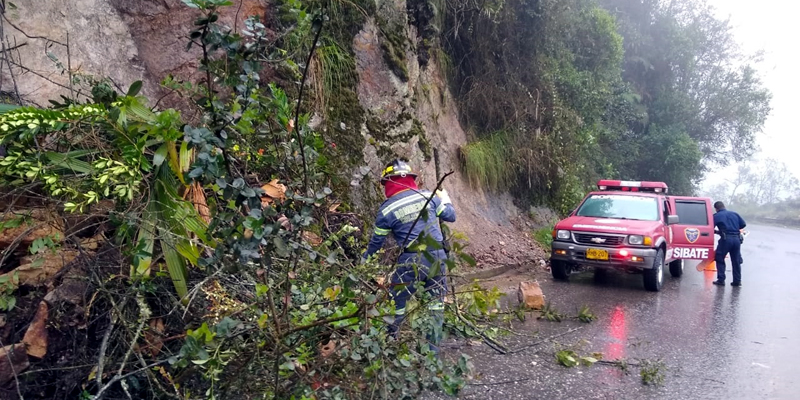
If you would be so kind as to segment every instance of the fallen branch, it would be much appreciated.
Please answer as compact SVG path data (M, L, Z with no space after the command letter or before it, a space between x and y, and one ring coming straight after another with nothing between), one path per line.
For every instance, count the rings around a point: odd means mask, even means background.
M467 383L468 386L492 386L510 384L529 381L533 379L534 378L523 378L519 379L509 380L496 382L482 383Z
M508 353L513 354L518 353L529 348L534 347L539 345L550 341L556 338L561 337L566 335L577 331L584 328L582 327L576 327L578 328L573 328L559 334L554 335L542 340L526 345L520 347Z

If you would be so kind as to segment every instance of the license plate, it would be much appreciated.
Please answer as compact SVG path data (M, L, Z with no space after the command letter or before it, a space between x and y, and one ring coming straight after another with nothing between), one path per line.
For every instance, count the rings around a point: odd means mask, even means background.
M586 252L586 257L587 259L596 260L607 260L609 259L609 255L607 250L595 249L588 249Z

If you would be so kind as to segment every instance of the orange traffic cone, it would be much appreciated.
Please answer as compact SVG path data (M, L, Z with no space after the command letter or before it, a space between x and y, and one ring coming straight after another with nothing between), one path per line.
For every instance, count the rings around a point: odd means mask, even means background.
M716 266L716 262L713 260L705 260L700 262L697 266L697 270L700 271L717 271Z

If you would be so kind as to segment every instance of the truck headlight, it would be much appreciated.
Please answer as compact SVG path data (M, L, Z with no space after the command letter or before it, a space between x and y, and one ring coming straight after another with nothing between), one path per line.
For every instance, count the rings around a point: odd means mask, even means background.
M652 237L648 236L636 235L631 235L628 239L629 244L634 245L641 245L648 246L652 245L653 239L652 241Z
M567 240L570 239L571 235L570 236L570 231L566 230L558 230L557 233L557 239L563 240Z
M631 235L628 240L630 245L643 245L644 243L644 237L640 235Z

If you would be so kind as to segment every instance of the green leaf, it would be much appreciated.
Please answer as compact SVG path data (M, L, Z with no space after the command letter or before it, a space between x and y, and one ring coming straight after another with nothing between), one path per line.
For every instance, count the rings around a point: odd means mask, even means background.
M188 172L191 165L191 161L193 152L193 150L188 148L188 142L184 141L181 145L180 150L180 154L179 159L180 169L181 173Z
M135 97L140 91L142 88L142 81L135 81L130 87L127 93L127 96Z
M77 150L66 153L46 152L43 154L54 166L82 174L91 174L95 171L91 164L81 160L78 158L97 153L97 150Z
M154 155L153 160L153 165L157 167L161 166L166 159L168 152L167 144L165 143L164 143L157 149Z
M148 203L145 210L142 215L142 222L140 226L136 243L137 254L134 256L133 263L131 270L131 276L149 276L155 240L155 226L158 222L156 214L156 203L152 198Z
M16 105L8 104L4 104L0 103L0 114L20 108L20 106Z
M188 272L186 268L185 260L177 250L169 242L162 239L162 249L169 273L178 296L185 302L186 301L185 297L188 291L187 284ZM159 229L160 233L165 237L170 234L164 229Z
M200 251L198 247L194 245L188 240L179 240L176 245L176 249L189 263L193 265L197 265L200 255Z

